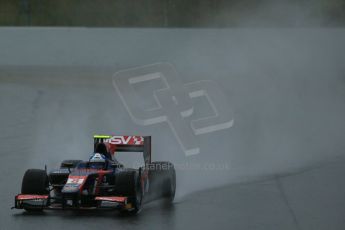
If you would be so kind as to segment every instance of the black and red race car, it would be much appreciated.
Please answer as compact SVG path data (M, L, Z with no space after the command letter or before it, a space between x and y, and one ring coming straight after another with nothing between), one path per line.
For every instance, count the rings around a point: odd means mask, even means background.
M31 169L27 170L23 178L22 183L21 194L15 196L15 205L13 208L20 209L24 209L28 211L40 211L44 209L117 209L121 211L132 213L136 213L140 211L144 203L154 200L162 198L172 202L175 196L176 182L176 176L173 164L169 162L151 162L151 136L120 136L94 135L94 153L88 161L76 160L64 160L61 164L60 168L47 173L47 170L35 169ZM115 159L115 152L143 153L144 162L142 166L138 168L127 168Z

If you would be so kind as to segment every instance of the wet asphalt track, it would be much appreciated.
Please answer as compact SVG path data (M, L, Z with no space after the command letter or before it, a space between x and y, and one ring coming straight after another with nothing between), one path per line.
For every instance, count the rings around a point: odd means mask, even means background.
M56 165L67 156L79 157L84 152L88 152L92 145L89 135L93 132L102 130L111 131L105 124L99 121L100 117L110 120L111 114L104 110L104 103L98 103L106 93L110 99L112 92L106 90L106 78L100 78L97 84L90 78L84 78L82 82L77 78L66 83L66 79L58 80L48 77L44 78L25 73L10 77L3 71L0 84L2 114L1 131L1 188L0 229L88 229L110 228L117 229L212 229L216 227L220 229L298 229L342 229L345 224L345 181L343 177L345 173L345 161L340 158L307 168L289 175L272 176L248 183L235 184L192 194L182 198L172 206L165 206L158 202L147 205L138 216L123 216L115 212L101 212L47 211L42 214L29 214L19 210L10 210L14 195L20 191L21 178L26 168L41 167L47 162L49 168ZM99 111L105 111L100 116Z
M212 229L216 227L220 229L260 229L264 230L271 229L295 230L306 229L343 229L345 205L344 199L345 185L343 180L345 161L330 164L299 174L278 179L246 184L238 184L220 189L216 189L194 194L177 203L170 207L166 207L157 202L145 207L138 216L124 216L111 212L64 212L48 211L41 215L32 215L17 211L12 211L2 207L1 212L1 223L8 225L4 229L31 229L46 225L50 229L94 229L106 227L117 229Z
M345 174L344 143L345 129L344 32L340 29L320 30L179 30L74 29L46 29L42 28L24 29L2 28L0 32L0 183L0 229L95 229L99 228L128 229L230 229L294 230L345 229ZM21 177L27 168L43 168L45 164L51 169L67 158L87 158L92 148L91 136L96 133L133 133L153 136L153 159L158 160L168 160L177 164L186 163L227 163L230 168L226 170L177 170L177 202L171 207L160 206L159 202L145 206L140 215L132 217L121 216L113 212L66 212L48 211L41 215L30 215L20 210L10 210L14 197L20 190ZM230 129L198 137L201 154L186 158L168 126L164 124L142 127L133 123L111 84L111 75L119 70L163 61L170 61L175 65L183 82L187 83L204 79L213 80L221 85L229 101L226 106L231 106L235 113L235 125ZM72 66L112 66L115 68L100 68L70 67Z

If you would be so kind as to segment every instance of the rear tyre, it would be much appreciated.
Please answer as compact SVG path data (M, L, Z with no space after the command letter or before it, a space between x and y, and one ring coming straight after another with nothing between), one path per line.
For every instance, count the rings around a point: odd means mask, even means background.
M115 179L116 195L120 196L124 196L128 197L128 200L131 205L132 203L132 208L128 210L124 209L123 212L126 212L134 214L138 213L141 210L143 197L143 193L142 188L140 182L140 173L136 170L128 170L117 173Z
M150 164L149 176L150 192L151 200L156 199L162 198L166 199L169 203L173 202L175 196L176 186L176 174L173 163L168 162L154 162Z
M22 186L21 191L22 194L49 195L49 180L45 170L35 169L30 169L25 172L22 182ZM43 209L44 208L36 207L25 207L23 208L27 211L42 211Z

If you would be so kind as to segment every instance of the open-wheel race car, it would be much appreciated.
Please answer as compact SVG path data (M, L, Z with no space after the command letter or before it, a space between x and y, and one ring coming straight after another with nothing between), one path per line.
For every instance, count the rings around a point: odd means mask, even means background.
M144 203L161 198L165 199L170 202L174 200L176 185L176 176L173 164L169 162L151 162L151 136L120 136L94 135L94 152L89 159L85 161L79 160L64 160L59 169L53 170L47 173L47 169L30 169L25 172L22 182L21 194L15 196L15 209L24 209L28 211L41 211L45 209L117 209L124 212L135 213L140 211ZM116 159L115 154L119 152L138 153L143 153L144 162L142 166L138 168L127 168Z

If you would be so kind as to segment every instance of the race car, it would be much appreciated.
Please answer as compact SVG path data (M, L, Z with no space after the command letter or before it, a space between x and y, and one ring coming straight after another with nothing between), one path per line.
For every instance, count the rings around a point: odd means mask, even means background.
M89 159L85 161L79 160L65 160L61 163L60 168L51 171L47 174L47 169L30 169L25 172L22 182L21 194L15 195L15 205L13 208L29 211L41 211L45 209L116 209L122 212L137 213L141 210L144 203L154 200L162 198L169 202L173 201L175 195L176 185L176 176L173 164L169 162L151 162L151 136L122 136L94 135L94 149L93 153ZM115 155L120 152L127 152L128 154L139 153L143 154L144 162L142 166L138 168L127 168L116 159Z

